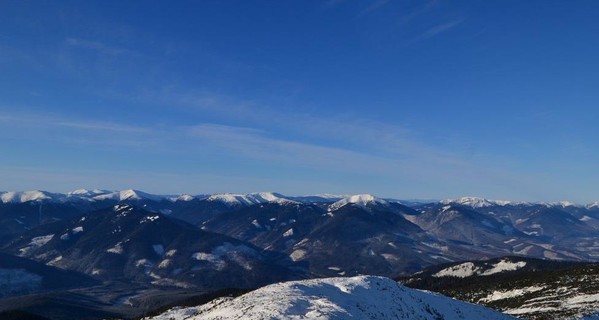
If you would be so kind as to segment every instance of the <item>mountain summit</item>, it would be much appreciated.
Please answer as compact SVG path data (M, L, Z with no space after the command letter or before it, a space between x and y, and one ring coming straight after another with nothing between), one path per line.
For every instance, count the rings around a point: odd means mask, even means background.
M462 302L431 293L407 288L388 278L369 276L361 276L350 278L332 278L287 282L267 286L233 299L218 299L202 306L182 309L173 309L150 320L182 319L193 320L214 320L219 319L242 320L291 319L337 319L341 320L358 319L368 320L383 319L416 319L429 320L444 319L448 320L469 319L506 320L514 318L480 306Z

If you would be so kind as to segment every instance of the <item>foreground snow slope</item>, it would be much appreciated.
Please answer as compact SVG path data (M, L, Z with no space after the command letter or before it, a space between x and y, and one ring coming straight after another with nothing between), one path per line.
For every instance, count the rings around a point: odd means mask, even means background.
M156 320L177 319L199 320L210 319L244 319L251 320L274 319L423 319L485 319L489 320L500 319L515 319L508 316L480 306L462 302L428 292L407 288L388 278L369 276L360 276L351 278L332 278L287 282L270 285L233 299L229 298L219 299L198 307L173 309L152 319Z

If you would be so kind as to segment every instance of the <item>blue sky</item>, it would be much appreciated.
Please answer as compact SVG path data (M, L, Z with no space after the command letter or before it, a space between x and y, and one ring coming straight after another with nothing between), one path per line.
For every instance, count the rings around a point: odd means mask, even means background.
M599 120L599 2L593 0L569 1L479 1L411 0L245 1L2 1L0 11L0 189L67 191L77 188L139 189L156 193L189 193L275 191L292 195L322 193L367 193L396 198L445 198L471 195L491 198L539 201L571 200L582 202L598 201Z

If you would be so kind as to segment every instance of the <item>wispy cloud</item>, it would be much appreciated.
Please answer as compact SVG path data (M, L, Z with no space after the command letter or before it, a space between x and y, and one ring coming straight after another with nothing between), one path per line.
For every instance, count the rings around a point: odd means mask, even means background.
M392 167L397 167L401 163L381 157L377 157L359 152L341 148L329 147L313 144L270 137L263 131L250 128L210 124L201 124L188 128L189 134L203 143L210 144L228 150L236 155L294 166L306 166L322 168L332 170L357 170L367 168L372 172L386 172Z
M208 112L214 115L223 116L229 121L262 127L266 126L264 120L268 118L267 129L275 131L284 132L293 136L299 141L309 140L316 141L322 145L339 146L349 149L359 149L372 154L378 154L398 156L417 155L445 163L454 162L463 162L451 152L429 145L418 138L418 133L400 126L367 118L361 115L341 114L330 116L297 111L297 109L286 110L252 102L240 101L224 96L205 93L180 93L168 91L158 96L146 97L152 100L158 100L168 102L170 106L178 106L182 108L192 108L188 111Z
M77 47L96 51L102 54L115 56L122 55L131 55L136 56L140 54L135 51L128 49L107 44L103 42L91 40L76 38L68 38L64 40L66 44L72 47Z
M420 38L423 39L428 39L436 36L446 32L456 27L461 24L464 20L465 19L457 19L459 20L454 20L449 22L437 25L430 28L423 33L421 34Z
M383 7L389 3L391 1L389 0L377 0L373 2L360 13L360 15L362 15L373 12Z
M236 179L248 192L263 189L295 190L292 181L302 180L306 191L314 190L315 182L321 187L320 191L349 192L353 191L376 192L381 189L388 193L391 183L397 192L405 193L410 191L412 185L426 186L430 196L439 196L449 188L459 196L461 192L468 192L470 186L487 185L489 181L494 181L498 188L527 189L527 178L488 164L473 162L459 155L415 140L404 130L381 123L343 119L329 120L306 116L296 118L296 128L290 127L291 131L299 131L302 125L304 131L313 131L315 137L283 134L271 127L236 126L219 123L200 123L190 126L133 126L129 124L66 119L57 117L0 114L0 133L5 137L7 132L23 141L47 136L60 142L83 144L88 152L102 152L102 149L92 149L93 145L109 145L113 151L125 150L125 154L131 154L133 146L142 153L132 153L144 157L147 151L169 164L150 175L155 176L166 173L178 163L192 163L207 156L214 162L224 158L242 168L248 160L257 163L264 167L280 167L296 177L287 182L285 178L263 177L264 173L237 172L228 177L226 168L215 167L214 171L199 167L186 174L176 173L172 185L189 190L193 183L200 183L207 173L214 174L213 181L219 181L222 191L232 191L225 185ZM120 187L134 186L146 189L158 183L158 178L147 178L148 174L127 173L117 179ZM84 175L96 185L85 184L91 187L109 187L101 175L90 171ZM341 182L323 181L322 175L343 177L349 179L356 179L361 183L345 186ZM67 178L69 174L64 174L64 184L76 187L83 179ZM289 126L290 114L271 119L274 123L283 118ZM337 136L332 138L311 139L327 135ZM355 140L348 144L339 143L339 140ZM463 190L451 187L458 182ZM53 177L49 172L48 181Z
M420 3L420 6L412 10L406 12L401 15L399 19L404 25L423 15L430 12L435 9L439 6L440 2L439 0L430 0L426 2Z
M15 136L20 140L45 141L84 145L97 145L122 147L145 146L153 143L161 137L156 135L153 128L129 124L83 119L77 119L58 115L37 113L0 113L0 133L6 137Z
M498 189L507 186L512 187L526 185L521 176L511 174L494 167L487 168L448 154L446 159L440 152L435 156L430 156L433 151L424 152L375 153L339 147L331 147L313 143L300 142L274 137L264 131L249 128L208 124L201 124L189 128L189 133L205 146L210 145L215 146L220 150L226 150L231 156L257 160L264 163L288 166L299 172L309 172L313 170L328 174L335 172L362 181L360 185L375 189L391 181L402 182L397 187L397 192L407 192L411 184L421 189L424 184L431 196L440 195L439 190L455 189L456 196L472 185L482 185L491 180L496 182ZM462 191L452 186L457 183L464 185ZM372 180L377 182L365 182ZM385 144L384 140L379 142ZM338 185L336 190L340 190Z
M151 131L149 128L147 128L136 126L124 125L112 123L100 122L59 122L50 123L57 126L61 126L75 128L91 130L109 131L118 132L141 133L147 133Z
M227 96L193 91L181 92L171 89L150 91L137 97L140 101L153 102L157 101L172 108L179 108L183 112L191 114L191 118L203 118L206 113L221 119L226 123L242 123L248 126L264 128L276 132L283 132L287 135L295 137L296 141L312 141L324 146L334 146L354 150L393 157L412 157L416 155L423 158L432 159L442 163L464 163L463 159L456 155L456 152L433 146L422 141L418 137L418 133L400 126L367 118L361 115L344 114L328 115L297 111L303 108L285 109L247 101L241 101ZM214 133L218 128L210 128ZM202 126L203 131L208 127Z
M67 127L76 128L84 130L122 132L136 132L140 133L149 132L151 129L133 125L128 125L112 122L75 119L50 114L34 113L0 113L0 121L10 121L12 125L22 125L42 127Z

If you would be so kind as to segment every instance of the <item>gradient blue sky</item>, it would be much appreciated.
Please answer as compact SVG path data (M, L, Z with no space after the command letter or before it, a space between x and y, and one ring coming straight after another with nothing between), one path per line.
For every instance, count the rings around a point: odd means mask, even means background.
M292 195L322 193L367 193L396 198L442 198L472 195L491 198L538 201L571 200L581 202L599 201L599 1L512 0L498 1L399 0L253 1L12 1L0 2L0 189L67 191L80 187L117 189L136 188L155 193L188 193L274 191Z

